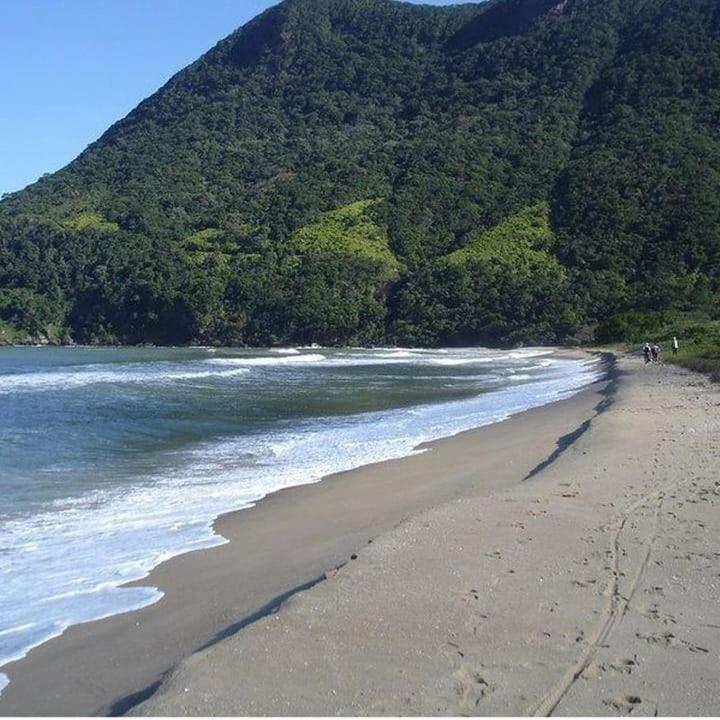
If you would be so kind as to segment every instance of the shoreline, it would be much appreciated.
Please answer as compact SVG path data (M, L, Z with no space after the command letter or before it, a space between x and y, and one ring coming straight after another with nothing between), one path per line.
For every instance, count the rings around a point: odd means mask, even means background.
M717 665L720 660L720 515L720 452L715 441L720 424L720 388L701 376L672 366L644 367L637 357L619 357L615 380L586 426L556 445L564 450L525 481L487 493L456 498L410 518L379 538L326 580L294 596L276 612L180 662L152 697L133 709L130 715L366 716L492 715L651 716L716 716L720 703Z
M157 566L148 576L128 585L157 586L166 596L149 607L70 628L64 634L34 649L27 657L3 668L12 681L0 697L0 714L121 714L148 697L169 670L193 652L214 643L273 610L285 599L325 578L326 574L345 563L359 548L408 518L456 496L489 492L516 480L510 471L494 482L479 482L466 465L461 476L449 487L424 479L411 498L397 498L391 510L373 507L398 491L387 487L387 476L408 463L416 475L430 455L447 452L443 445L464 447L479 440L484 444L488 475L494 465L490 453L504 436L524 434L523 426L532 425L532 416L564 404L583 408L579 415L588 415L587 398L607 381L600 381L565 399L521 413L503 421L418 446L428 452L374 464L323 478L321 482L281 489L263 498L255 507L222 514L214 521L214 531L229 541L224 545L184 553ZM318 488L345 486L345 498L356 502L360 484L377 485L378 474L386 479L377 486L378 499L365 499L363 520L349 532L340 522L335 528L336 537L311 537L312 551L302 554L300 567L284 561L281 568L263 568L262 562L244 562L250 578L272 574L251 591L223 578L228 568L236 565L240 542L252 540L262 522L279 523L275 516L300 502L322 509L326 520L335 500L312 498L329 494ZM116 673L122 659L148 653L141 636L127 644L122 636L148 626L148 633L159 635L162 650L154 649L139 672ZM553 427L566 429L568 418L560 416L537 443L538 464L545 461L556 449ZM224 586L215 600L201 599L203 580L211 587L218 582ZM176 639L178 620L160 617L168 612L182 617L181 625L199 625ZM588 352L559 348L559 356L588 358ZM32 698L31 687L48 687L47 698ZM308 535L299 528L308 523L296 517L291 519L295 534ZM269 565L282 549L277 546L262 556ZM61 678L53 668L62 661L66 668ZM98 669L99 657L114 668ZM499 454L494 462L495 475L500 470ZM88 674L92 678L93 690L86 690ZM439 472L448 462L436 462ZM106 654L118 656L109 663ZM196 611L186 611L189 601ZM197 615L210 615L198 622Z

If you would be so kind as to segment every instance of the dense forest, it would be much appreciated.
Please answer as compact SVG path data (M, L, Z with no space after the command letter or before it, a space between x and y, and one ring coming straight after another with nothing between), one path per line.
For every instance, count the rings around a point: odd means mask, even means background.
M716 315L720 293L720 3L716 0L502 0L442 7L412 5L392 0L284 0L229 36L113 126L67 167L0 201L0 341L211 343L261 345L296 342L335 344L508 344L574 341L600 336L629 311L697 311Z

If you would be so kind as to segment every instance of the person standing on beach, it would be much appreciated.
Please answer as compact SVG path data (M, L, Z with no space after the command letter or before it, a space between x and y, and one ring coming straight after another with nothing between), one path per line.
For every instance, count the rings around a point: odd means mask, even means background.
M656 344L653 344L651 348L652 359L655 363L659 362L660 347Z
M673 355L677 355L678 353L679 348L679 344L677 339L674 335L672 343L672 347Z
M642 350L645 362L645 364L649 364L651 361L651 352L650 345L646 342L643 346Z

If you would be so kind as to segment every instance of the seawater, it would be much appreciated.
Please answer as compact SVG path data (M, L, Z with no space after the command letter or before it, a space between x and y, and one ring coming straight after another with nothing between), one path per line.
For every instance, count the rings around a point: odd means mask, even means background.
M409 349L339 350L295 348L245 351L167 348L1 348L0 359L0 667L25 655L31 648L62 633L68 626L147 606L162 597L155 587L122 587L147 575L157 564L180 553L225 543L213 530L213 520L222 512L250 507L267 494L284 487L316 482L331 473L414 453L420 443L502 420L514 414L570 396L602 375L599 363L551 357L551 350L536 348L505 352L483 349L421 350ZM0 672L0 692L8 679Z

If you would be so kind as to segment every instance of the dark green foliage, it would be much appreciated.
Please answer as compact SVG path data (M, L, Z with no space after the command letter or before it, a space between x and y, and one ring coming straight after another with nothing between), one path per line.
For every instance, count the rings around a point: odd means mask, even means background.
M491 344L530 342L539 344L556 342L571 332L577 320L569 300L568 273L550 252L555 241L549 222L547 205L541 204L521 212L476 238L464 248L437 260L429 273L422 273L398 290L398 314L402 319L395 330L405 342L467 344L478 339ZM431 305L424 298L432 298Z
M720 63L719 20L715 0L504 0L448 7L417 6L388 0L285 0L228 37L110 129L65 169L0 202L0 323L14 331L94 342L323 343L540 343L572 338L579 328L637 307L646 310L709 308L717 301L720 272Z
M11 289L0 289L0 325L10 326L23 329L31 336L38 337L44 334L48 328L57 322L57 313L50 300L44 296L24 288L15 288Z
M554 195L561 259L577 269L577 282L585 298L590 316L599 317L633 307L649 310L695 307L717 293L720 274L720 134L720 50L717 3L699 0L659 0L646 4L636 18L630 15L625 35L613 59L588 94L578 142Z

